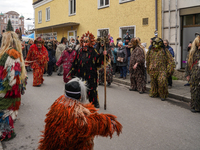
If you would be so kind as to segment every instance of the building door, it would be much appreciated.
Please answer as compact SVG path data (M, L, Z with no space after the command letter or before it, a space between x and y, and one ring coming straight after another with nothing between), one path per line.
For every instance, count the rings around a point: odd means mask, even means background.
M76 35L76 30L70 30L72 31L68 31L68 40L70 41L71 38L75 39Z
M182 53L181 60L182 60L181 64L181 68L185 68L186 64L186 60L188 53L187 47L188 47L189 42L194 40L195 38L195 33L200 31L200 14L194 14L190 15L187 15L183 16L183 20L182 37Z

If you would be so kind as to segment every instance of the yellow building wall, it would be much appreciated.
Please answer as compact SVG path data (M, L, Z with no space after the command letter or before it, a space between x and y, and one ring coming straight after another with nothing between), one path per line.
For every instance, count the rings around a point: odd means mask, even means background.
M119 4L119 0L110 0L110 6L102 9L98 9L98 0L76 0L76 15L72 16L69 16L69 0L54 0L40 7L35 9L35 29L69 22L73 22L80 23L80 25L72 28L77 30L77 35L81 36L84 33L89 30L91 32L97 37L97 30L104 28L109 28L109 32L114 39L115 42L119 35L119 27L128 26L135 26L135 32L136 37L140 37L141 41L145 42L149 45L150 38L154 37L155 25L155 0L148 0L148 2L145 0L137 0L130 2ZM161 37L161 22L162 24L161 17L161 1L158 1L158 36ZM67 31L72 29L69 27L64 27L66 28L60 27L62 28L55 28L53 32L58 32L58 40L60 40L63 35L63 29L64 31L64 35L67 36ZM46 8L50 6L50 21L46 22ZM42 10L42 23L38 25L38 11ZM148 25L142 25L142 18L148 18ZM51 32L51 28L50 30L43 30L45 31L38 30L37 33L42 33Z

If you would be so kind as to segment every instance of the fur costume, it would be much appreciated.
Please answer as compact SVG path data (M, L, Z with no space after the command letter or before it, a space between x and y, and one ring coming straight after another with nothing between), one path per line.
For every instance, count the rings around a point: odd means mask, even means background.
M200 44L200 36L197 36L193 42L192 45L191 50L190 50L188 58L189 58L186 65L186 77L189 76L190 78L189 83L190 83L191 101L190 105L193 112L198 111L200 111L200 49L198 48Z
M38 148L40 150L92 150L94 145L94 137L99 135L104 137L108 137L112 138L113 132L117 132L118 137L122 130L122 125L116 120L116 116L108 114L99 114L92 104L93 103L87 104L83 104L86 99L86 89L83 83L81 83L79 79L76 78L69 81L65 86L65 91L66 91L65 96L63 95L61 96L54 102L46 116L45 123L45 129L43 133L42 137L39 142L40 144ZM78 81L81 87L81 91L77 90L75 92L74 90L70 91L66 90L66 85L74 83L74 81ZM81 99L73 99L81 92ZM69 95L74 93L73 98L69 97ZM72 87L67 89L72 89L75 85L75 83Z
M47 64L49 60L48 55L47 49L45 48L43 44L44 44L42 39L40 37L36 39L34 43L30 48L27 55L26 60L28 62L30 62L30 64L33 69L33 86L40 86L43 82L44 81L43 76L44 71L45 67ZM42 43L42 47L39 49L36 44L39 43L37 42Z
M103 53L98 53L96 49L93 48L94 42L94 35L90 33L89 34L89 31L81 37L80 44L81 48L79 52L78 51L72 66L72 67L68 75L68 76L75 77L79 77L87 81L89 87L88 92L89 101L93 103L96 106L94 107L99 107L98 99L97 86L98 81L97 71L104 63L104 57ZM108 56L107 59L108 61Z
M136 90L140 92L141 93L145 92L146 88L145 75L145 54L143 49L141 48L140 43L138 39L135 38L131 40L133 47L134 47L132 53L131 52L130 63L129 69L130 71L131 89L132 90ZM136 68L137 69L133 69L133 68L136 63L138 64Z
M106 43L106 48L109 60L108 61L107 59L108 63L106 67L106 80L109 86L113 81L113 71L111 65L111 59L112 55L111 48L109 45L109 40L107 40ZM99 53L103 53L104 49L104 42L102 38L98 38L97 40L97 44L96 48ZM99 71L99 82L100 86L102 84L104 84L104 68L100 68Z
M172 75L174 71L175 65L174 59L168 49L164 48L164 45L162 39L158 38L154 38L152 47L147 53L146 59L147 71L150 76L151 80L151 86L150 95L151 97L155 97L160 96L160 97L163 101L168 95L168 76Z

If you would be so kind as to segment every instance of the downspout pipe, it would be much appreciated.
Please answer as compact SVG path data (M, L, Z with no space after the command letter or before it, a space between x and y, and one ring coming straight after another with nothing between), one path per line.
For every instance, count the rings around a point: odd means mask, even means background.
M178 13L178 0L176 0L176 26L175 39L175 51L176 49L175 58L175 62L177 65L177 52L178 54L177 45L178 45L177 40L177 27Z
M162 0L162 40L164 37L164 0Z
M158 32L158 21L157 8L158 7L157 4L157 0L155 0L155 34L156 38L158 35L157 30Z

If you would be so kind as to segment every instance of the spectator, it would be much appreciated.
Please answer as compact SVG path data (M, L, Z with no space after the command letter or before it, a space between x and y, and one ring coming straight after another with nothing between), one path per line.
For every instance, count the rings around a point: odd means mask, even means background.
M79 39L78 41L79 37L78 35L76 38L76 45L80 44Z
M4 30L2 30L2 34L0 36L0 49L1 47L2 37L4 32L6 31Z
M33 40L30 39L28 42L28 45L26 45L26 55L27 55L29 50L31 46L32 44L33 46ZM26 66L26 70L27 72L31 71L31 67L30 66Z
M123 43L121 40L119 43L118 41L118 45L117 60L117 66L119 66L120 70L120 75L119 79L120 78L126 79L127 67L127 52L125 46L124 48Z
M127 30L126 35L124 39L125 41L125 45L127 53L127 74L129 77L129 70L130 60L131 52L130 54L130 49L128 45L129 41L130 43L131 38L128 31Z
M145 61L145 80L147 84L150 80L150 77L148 73L147 75L146 66L146 59ZM144 54L147 54L148 50L146 47L147 45L147 43L142 43L141 45L144 49L146 53ZM146 56L144 57L146 58Z
M118 48L114 47L114 43L111 43L112 57L111 58L112 62L111 60L113 72L113 77L115 77L116 70L116 66L117 60L116 61L117 57L117 49Z
M152 47L153 38L151 38L150 41L150 45L148 49L151 49Z
M173 48L169 46L169 44L168 40L164 40L163 42L165 46L165 48L167 48L171 54L172 56L173 57L174 57L174 53ZM172 75L168 77L168 84L169 88L168 86L169 90L172 86Z

